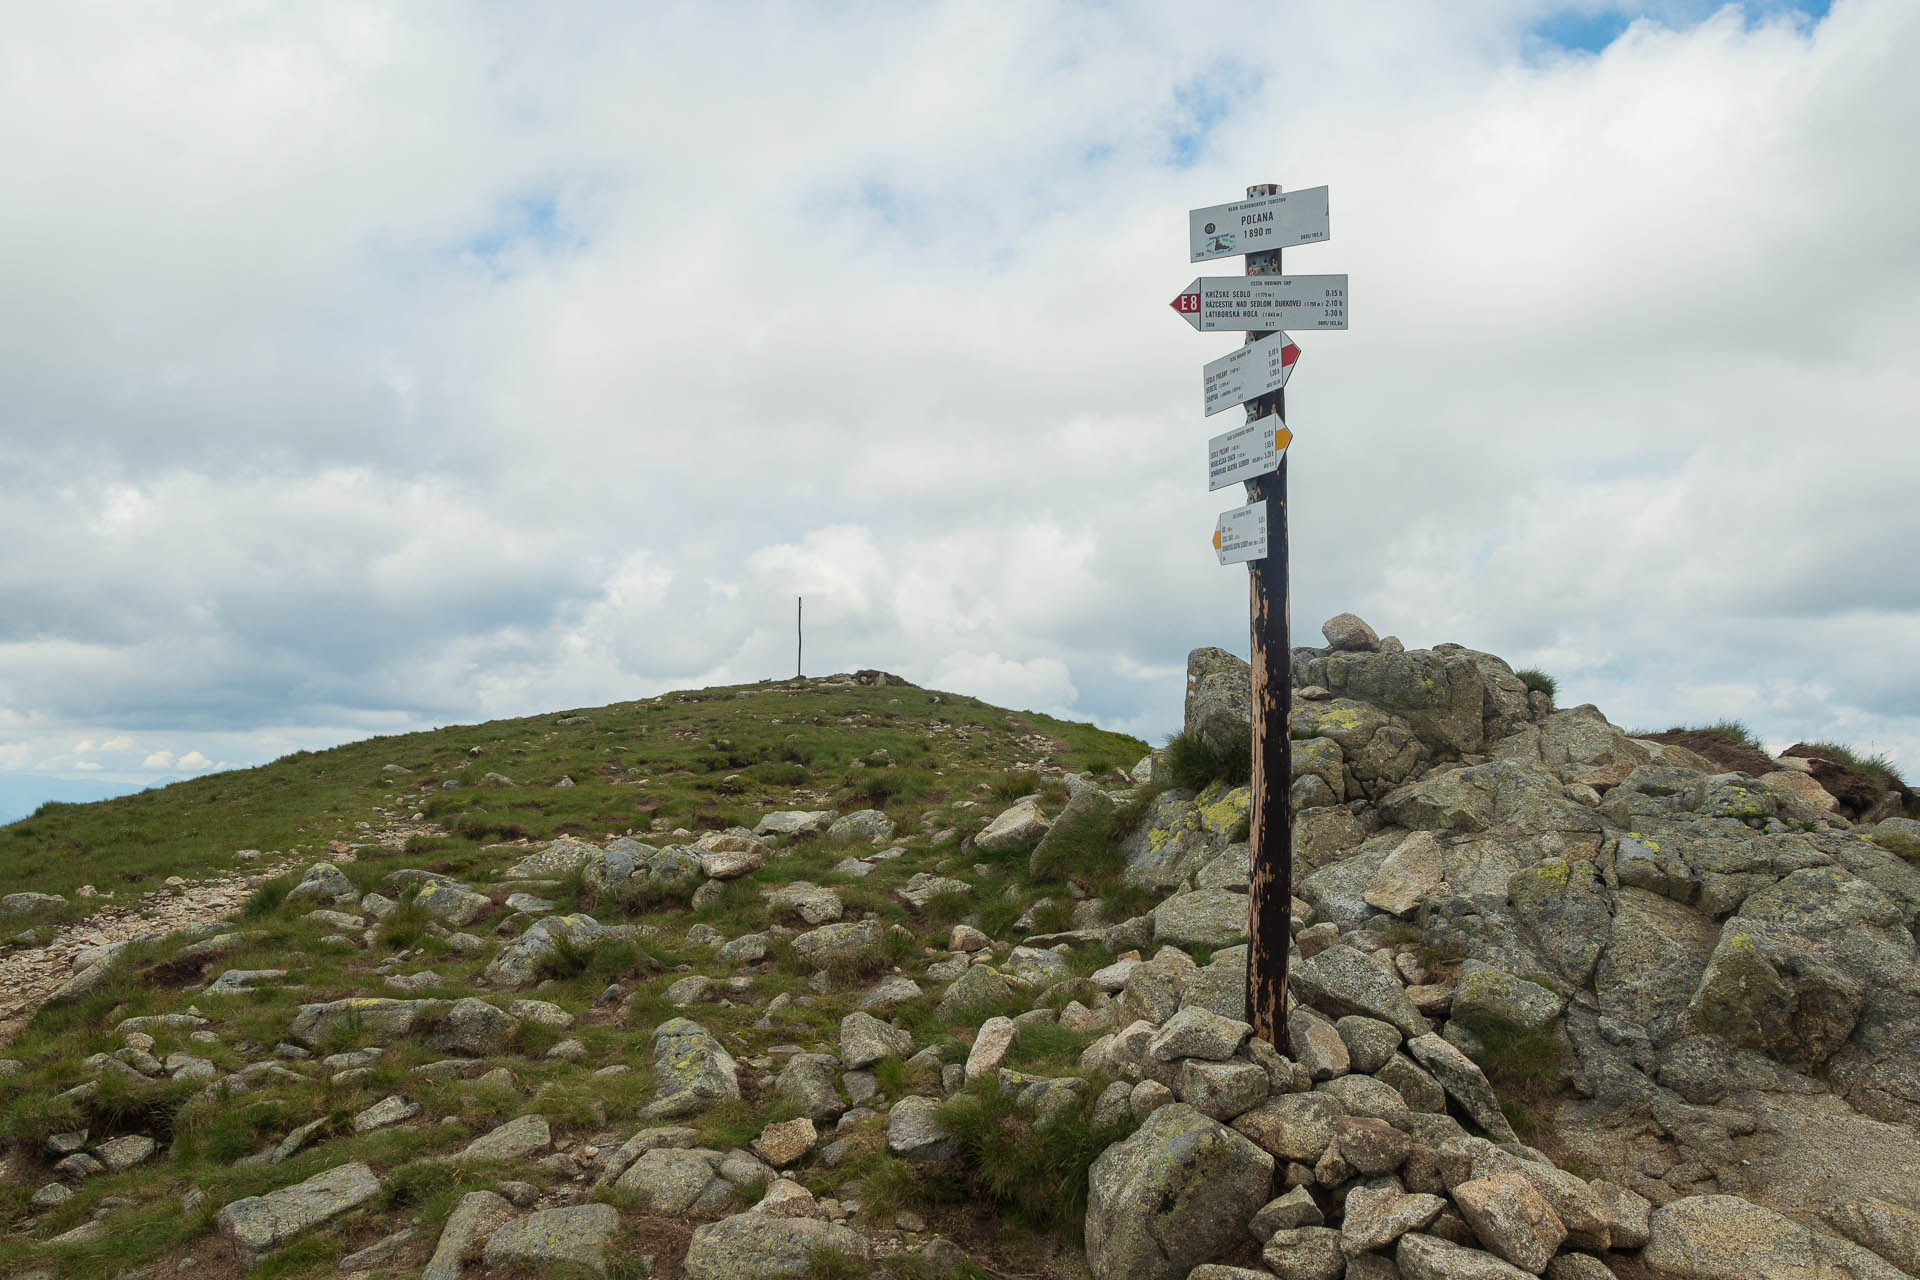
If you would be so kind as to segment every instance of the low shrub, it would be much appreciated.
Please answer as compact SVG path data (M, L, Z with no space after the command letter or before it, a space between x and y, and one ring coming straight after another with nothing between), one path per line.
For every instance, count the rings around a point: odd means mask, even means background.
M257 920L274 912L284 903L288 895L297 882L297 877L290 874L274 878L260 885L242 906L238 916L243 920Z
M482 813L462 817L454 825L454 833L466 839L477 842L493 837L503 841L507 841L531 838L532 832L522 824L494 819Z
M754 767L751 772L755 779L767 785L793 787L805 785L810 781L812 775L803 763L785 761L766 762Z
M1218 780L1233 786L1245 785L1250 781L1252 769L1252 749L1251 730L1250 726L1236 730L1224 748L1205 743L1197 734L1182 732L1169 736L1164 749L1164 758L1173 786L1197 791Z
M1091 1163L1110 1145L1125 1138L1134 1128L1133 1120L1097 1126L1092 1119L1094 1103L1103 1082L1095 1080L1076 1106L1042 1125L1017 1108L1012 1097L1001 1092L995 1080L949 1099L937 1112L939 1123L959 1140L964 1175L976 1195L993 1203L1010 1219L1033 1227L1063 1232L1078 1229L1084 1215Z
M1533 1144L1549 1131L1558 1108L1559 1078L1565 1063L1565 1050L1560 1040L1549 1034L1495 1023L1483 1023L1473 1028L1484 1049L1480 1064L1499 1095L1502 1111L1522 1141Z
M1861 755L1843 744L1823 741L1805 744L1805 754L1830 758L1837 763L1850 767L1865 775L1882 792L1890 790L1907 791L1908 787L1891 757L1884 753Z
M1675 725L1664 732L1673 734L1686 733L1700 733L1719 738L1732 745L1756 751L1765 752L1763 741L1756 737L1744 722L1732 719L1723 719L1706 725L1694 726Z
M1007 771L989 784L990 795L1001 801L1010 803L1040 791L1040 776L1036 770Z

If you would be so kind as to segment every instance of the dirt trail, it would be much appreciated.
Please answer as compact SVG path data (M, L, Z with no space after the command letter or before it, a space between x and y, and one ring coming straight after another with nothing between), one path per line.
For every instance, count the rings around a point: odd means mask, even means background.
M74 974L73 957L87 948L132 941L231 918L262 880L306 866L319 859L312 855L288 855L243 865L230 874L164 887L131 900L98 899L107 905L93 915L60 927L50 942L0 955L0 1046L8 1044L47 997ZM389 849L402 848L409 837L445 835L436 825L394 820L374 830L354 832L363 849L370 843ZM356 860L354 847L335 841L323 857L342 863Z
M259 877L279 874L291 863L281 862L248 867L229 876L194 881L150 892L128 903L109 899L110 905L90 917L61 926L49 943L0 955L0 1045L10 1042L42 1002L74 973L73 956L88 948L124 942L229 918L248 899Z

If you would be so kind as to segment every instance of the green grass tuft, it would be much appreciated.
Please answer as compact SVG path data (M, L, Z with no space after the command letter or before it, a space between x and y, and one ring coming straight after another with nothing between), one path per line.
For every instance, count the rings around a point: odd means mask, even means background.
M1184 732L1169 736L1164 749L1164 759L1174 786L1197 792L1216 780L1232 786L1246 785L1250 780L1252 765L1251 730L1249 726L1235 734L1234 739L1223 749L1210 746L1196 735Z
M994 1081L985 1081L945 1102L937 1112L940 1124L958 1139L967 1179L974 1193L996 1205L1008 1219L1034 1228L1067 1233L1079 1228L1085 1212L1090 1164L1110 1145L1125 1138L1135 1126L1131 1120L1119 1124L1095 1125L1091 1119L1094 1101L1103 1082L1095 1080L1077 1106L1045 1124L1035 1124Z
M1695 726L1675 725L1665 731L1671 733L1683 733L1692 732L1708 734L1719 738L1733 745L1764 752L1765 747L1744 722L1732 719L1723 719L1708 724Z
M1829 757L1837 763L1851 767L1866 775L1881 791L1894 790L1908 790L1907 785L1891 757L1884 753L1861 755L1845 745L1828 741L1805 744L1814 754Z
M1530 692L1543 692L1550 699L1554 697L1557 691L1557 683L1553 677L1537 668L1525 668L1514 671L1515 675Z

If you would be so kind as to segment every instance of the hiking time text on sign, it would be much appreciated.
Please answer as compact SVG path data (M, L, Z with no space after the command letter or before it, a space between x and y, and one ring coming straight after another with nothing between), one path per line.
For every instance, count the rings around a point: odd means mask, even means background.
M1279 276L1204 277L1194 280L1169 305L1200 331L1269 331L1284 328L1347 329L1348 275Z
M1264 501L1258 501L1220 514L1214 534L1214 544L1220 564L1224 566L1264 558L1268 553L1267 506Z
M1209 491L1273 472L1291 439L1291 432L1278 415L1269 415L1209 439Z
M1190 211L1190 261L1197 262L1224 256L1279 249L1287 246L1326 240L1330 237L1329 187L1323 186L1279 195L1259 197Z
M1281 331L1233 350L1228 354L1203 366L1203 416L1208 416L1285 387L1299 356L1299 348L1285 332Z

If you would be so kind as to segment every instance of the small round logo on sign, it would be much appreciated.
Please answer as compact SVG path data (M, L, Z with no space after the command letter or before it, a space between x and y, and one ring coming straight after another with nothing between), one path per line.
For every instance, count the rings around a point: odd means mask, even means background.
M1210 222L1204 225L1204 233L1210 235L1214 233L1216 229L1216 224Z

